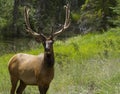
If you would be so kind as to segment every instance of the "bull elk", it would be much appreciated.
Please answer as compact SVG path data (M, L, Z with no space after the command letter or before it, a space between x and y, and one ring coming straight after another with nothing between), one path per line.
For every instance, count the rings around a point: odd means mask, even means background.
M39 55L33 55L21 53L19 53L13 56L10 60L8 64L8 68L10 76L12 88L11 89L10 94L15 94L15 90L17 94L22 94L27 85L37 85L39 90L40 94L46 94L47 91L49 87L50 83L52 80L54 76L54 53L53 49L54 37L58 35L63 32L63 31L69 27L70 23L70 7L68 3L67 5L65 5L66 12L65 21L63 27L58 31L53 33L48 37L41 33L40 34L33 31L30 26L29 19L29 8L25 7L24 10L24 14L26 27L26 31L30 33L35 38L37 42L41 42L44 48L44 53L42 53ZM16 91L16 89L18 81L20 81L20 83L17 89Z

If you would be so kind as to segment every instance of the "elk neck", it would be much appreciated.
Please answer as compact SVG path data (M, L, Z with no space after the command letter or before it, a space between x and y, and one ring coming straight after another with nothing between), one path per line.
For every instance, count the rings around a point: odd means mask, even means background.
M54 60L55 62L54 57L54 53L53 48L49 53L45 51L44 52L44 62L47 67L50 68L54 67Z

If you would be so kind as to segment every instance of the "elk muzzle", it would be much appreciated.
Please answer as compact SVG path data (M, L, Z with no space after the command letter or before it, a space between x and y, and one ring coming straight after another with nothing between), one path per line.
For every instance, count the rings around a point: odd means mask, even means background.
M48 54L50 54L53 48L52 49L53 45L53 41L51 40L47 41L45 43L45 52Z

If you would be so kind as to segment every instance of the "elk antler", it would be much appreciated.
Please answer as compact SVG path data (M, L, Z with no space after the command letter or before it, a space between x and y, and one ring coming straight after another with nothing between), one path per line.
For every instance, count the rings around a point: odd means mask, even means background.
M51 36L56 36L60 34L61 33L70 26L70 7L69 2L68 4L64 6L66 10L66 16L64 24L62 28L63 29L61 29L58 31L52 34L54 35Z
M26 26L26 31L28 32L36 38L38 39L36 40L40 40L39 37L42 38L47 38L41 33L39 34L37 33L32 30L29 22L29 11L30 9L26 7L24 9L24 15Z

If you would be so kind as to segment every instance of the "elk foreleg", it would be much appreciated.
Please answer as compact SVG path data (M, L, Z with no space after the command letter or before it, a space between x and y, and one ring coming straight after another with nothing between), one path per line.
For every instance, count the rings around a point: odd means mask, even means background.
M46 94L47 90L48 90L49 86L39 86L39 90L40 94Z

